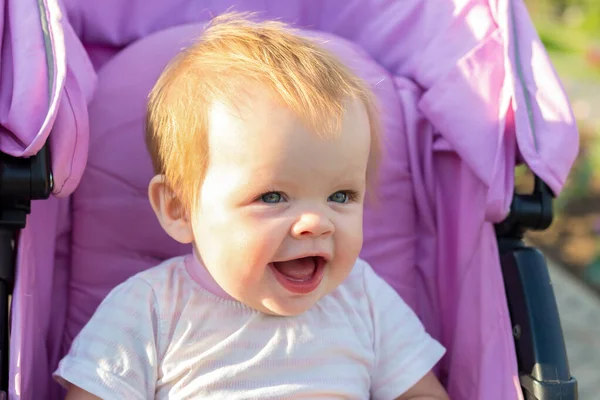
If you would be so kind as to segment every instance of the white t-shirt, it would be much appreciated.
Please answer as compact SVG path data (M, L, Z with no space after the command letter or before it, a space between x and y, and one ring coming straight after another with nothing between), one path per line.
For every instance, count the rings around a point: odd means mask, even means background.
M236 301L223 292L206 271L198 266L193 255L172 259L134 276L114 289L103 302L75 340L68 354L60 363L54 377L63 384L68 381L104 399L305 399L343 398L348 399L394 399L415 384L439 361L446 350L427 334L418 318L390 286L377 276L366 262L358 259L349 277L334 292L324 297L306 312L296 317L280 317L263 314Z

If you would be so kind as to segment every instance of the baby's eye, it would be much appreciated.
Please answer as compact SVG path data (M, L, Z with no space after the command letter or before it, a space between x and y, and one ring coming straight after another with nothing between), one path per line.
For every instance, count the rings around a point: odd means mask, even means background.
M265 203L278 203L282 201L283 197L281 193L277 192L268 192L270 193L266 193L261 196L261 200Z
M336 192L330 196L329 195L328 201L330 201L338 203L345 203L350 200L350 196L348 192L346 191L340 191Z

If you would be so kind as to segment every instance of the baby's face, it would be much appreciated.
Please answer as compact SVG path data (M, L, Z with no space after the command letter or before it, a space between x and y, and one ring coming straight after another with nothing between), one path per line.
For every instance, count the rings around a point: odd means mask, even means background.
M296 315L305 311L322 297L335 289L349 274L362 246L362 223L366 173L369 155L370 137L369 121L364 106L358 102L347 104L341 133L337 139L325 139L306 129L291 112L281 107L267 93L255 92L249 101L233 108L221 103L215 103L210 112L209 144L210 160L192 221L195 243L203 263L218 284L235 299L262 312L278 315Z

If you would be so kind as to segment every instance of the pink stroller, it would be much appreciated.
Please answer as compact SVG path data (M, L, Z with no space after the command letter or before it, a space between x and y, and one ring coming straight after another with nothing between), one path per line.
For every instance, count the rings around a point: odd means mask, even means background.
M55 399L64 394L50 375L72 340L110 289L135 273L189 249L169 241L156 222L144 193L152 170L143 145L144 102L151 86L169 58L200 33L204 22L227 9L256 11L266 18L278 17L325 39L342 58L375 88L381 104L386 135L380 207L366 210L364 257L403 296L448 351L436 370L454 400L577 399L576 381L570 375L560 323L545 261L539 252L522 244L523 231L546 228L552 220L552 198L560 192L578 149L577 130L568 102L521 0L286 0L169 1L153 0L3 0L0 83L0 318L0 389L12 399ZM514 195L514 166L523 162L538 176L532 195ZM6 314L12 292L11 313Z

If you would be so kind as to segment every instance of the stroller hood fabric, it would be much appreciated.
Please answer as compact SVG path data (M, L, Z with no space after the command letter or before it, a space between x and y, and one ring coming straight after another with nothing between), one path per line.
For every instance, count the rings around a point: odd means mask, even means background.
M230 9L258 12L260 17L282 19L330 40L376 87L384 112L386 153L382 168L381 207L365 211L365 247L362 254L419 314L427 328L448 350L437 371L453 399L521 399L513 342L493 224L505 218L513 195L515 163L523 160L558 196L579 148L574 119L564 92L521 1L498 0L308 1L246 0L232 1L89 0L42 1L3 0L0 70L0 151L22 158L36 153L47 140L51 149L55 198L32 204L32 212L19 240L17 279L13 300L10 365L10 398L49 398L57 393L49 377L64 350L64 331L69 325L68 308L74 304L71 280L77 255L70 250L77 221L77 202L90 186L83 184L74 197L69 197L81 181L88 158L89 139L102 106L110 110L110 95L101 103L103 86L122 89L124 98L132 88L127 88L128 72L120 77L116 54L134 50L128 46L152 34L156 45L163 31L176 26L201 22ZM118 173L134 174L123 165ZM98 83L97 98L90 104ZM107 90L113 97L120 92Z

